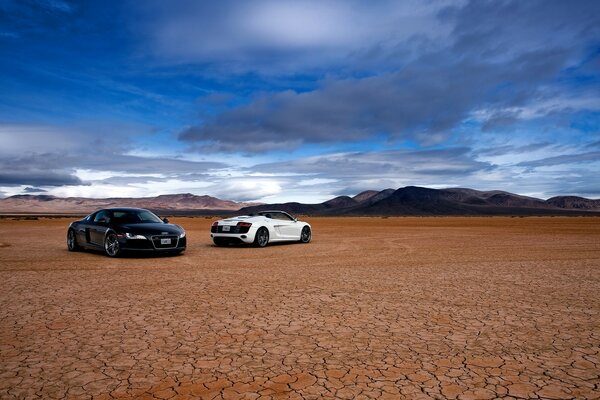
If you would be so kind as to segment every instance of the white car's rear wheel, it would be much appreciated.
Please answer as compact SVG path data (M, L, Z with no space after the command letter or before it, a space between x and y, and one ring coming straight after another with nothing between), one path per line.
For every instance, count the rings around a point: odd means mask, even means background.
M264 247L268 244L269 240L269 234L268 230L264 227L260 227L262 228L259 228L256 234L254 242L254 245L258 247Z

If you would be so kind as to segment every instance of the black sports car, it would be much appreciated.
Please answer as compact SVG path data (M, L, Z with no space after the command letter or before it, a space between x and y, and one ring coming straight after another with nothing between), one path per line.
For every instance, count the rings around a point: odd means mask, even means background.
M167 219L162 220L149 210L134 208L112 208L99 210L78 221L72 222L69 226L67 234L67 245L69 251L76 251L83 248L102 250L110 257L115 257L126 251L148 251L177 254L185 250L186 246L186 232L181 226L168 223Z

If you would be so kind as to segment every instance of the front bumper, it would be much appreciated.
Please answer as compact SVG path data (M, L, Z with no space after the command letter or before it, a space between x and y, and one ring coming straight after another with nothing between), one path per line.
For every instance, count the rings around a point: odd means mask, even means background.
M125 237L118 237L118 239L121 250L126 251L136 251L159 252L180 252L185 250L187 245L187 237L180 238L172 235L168 237L172 240L171 244L160 245L160 239L165 237L157 236L151 236L150 238L142 239L129 239Z

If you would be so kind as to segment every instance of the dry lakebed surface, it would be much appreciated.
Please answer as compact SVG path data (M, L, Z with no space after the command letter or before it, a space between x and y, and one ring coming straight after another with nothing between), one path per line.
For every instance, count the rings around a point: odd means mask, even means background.
M95 252L68 253L64 240L69 219L0 219L0 398L83 399L153 398L158 399L322 399L491 399L495 398L600 399L600 217L551 217L303 218L314 226L312 243L273 245L265 248L213 246L209 234L212 218L172 218L188 231L188 250L177 257L128 257L112 259Z

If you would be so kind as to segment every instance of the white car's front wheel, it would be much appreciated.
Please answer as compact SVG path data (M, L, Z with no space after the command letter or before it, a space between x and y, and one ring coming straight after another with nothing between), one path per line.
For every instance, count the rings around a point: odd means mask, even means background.
M312 240L311 239L312 236L310 227L306 226L304 226L301 232L300 241L300 242L304 243L308 243Z
M256 233L256 234L254 242L255 246L260 247L264 247L268 244L269 240L269 234L268 230L264 227L260 227Z

